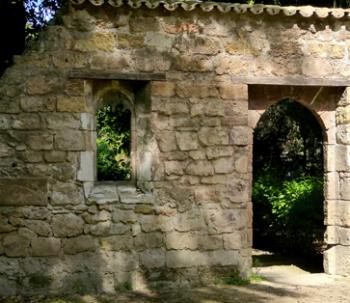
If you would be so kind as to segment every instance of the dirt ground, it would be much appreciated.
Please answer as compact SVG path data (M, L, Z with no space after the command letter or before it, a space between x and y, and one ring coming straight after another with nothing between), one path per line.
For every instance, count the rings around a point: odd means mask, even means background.
M144 303L148 302L185 303L278 303L350 303L350 277L332 276L321 273L311 273L289 262L283 262L274 260L272 263L280 263L280 265L270 265L269 263L255 262L260 266L253 269L257 277L263 277L262 281L253 281L251 284L242 286L226 285L218 285L192 289L163 290L156 293L137 293L129 291L123 292L119 294L111 296L104 295L100 296L92 296L88 295L63 298L33 298L29 299L17 298L0 302L13 303L82 303Z

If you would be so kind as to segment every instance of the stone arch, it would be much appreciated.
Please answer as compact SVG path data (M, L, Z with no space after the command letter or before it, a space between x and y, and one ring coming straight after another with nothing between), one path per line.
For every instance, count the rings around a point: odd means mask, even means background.
M343 100L344 87L328 87L306 86L290 86L254 85L250 85L248 89L249 90L248 97L249 102L248 109L248 122L252 134L257 124L257 123L268 107L284 99L289 98L299 103L309 110L316 118L323 132L324 160L324 195L325 223L327 230L325 237L326 244L333 245L328 236L331 232L334 238L333 226L334 220L331 210L334 208L334 201L336 201L340 191L339 184L338 168L335 157L339 151L336 138L337 134L337 122L336 117L338 104ZM324 269L326 273L334 273L337 269L335 267L335 254L330 254L326 250L324 260ZM251 144L250 153L250 184L252 184L252 167L253 147ZM253 138L250 143L253 144Z

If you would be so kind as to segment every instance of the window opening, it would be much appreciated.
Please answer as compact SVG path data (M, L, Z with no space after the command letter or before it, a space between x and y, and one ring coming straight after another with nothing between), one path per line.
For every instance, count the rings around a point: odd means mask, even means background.
M97 122L97 136L96 140L97 150L97 181L130 180L132 179L131 148L131 126L132 112L126 105L125 99L120 94L116 94L114 102L106 104L97 110L96 116Z

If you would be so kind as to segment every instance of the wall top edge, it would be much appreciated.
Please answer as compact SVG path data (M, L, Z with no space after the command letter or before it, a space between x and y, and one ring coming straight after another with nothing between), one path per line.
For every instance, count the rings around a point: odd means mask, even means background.
M323 18L331 17L337 19L345 18L350 19L350 9L317 7L309 6L288 6L266 5L258 4L254 5L231 3L209 2L198 1L194 0L190 1L186 0L185 1L167 0L70 0L73 5L81 5L85 3L89 3L95 6L100 6L107 4L113 7L129 6L134 9L137 9L142 7L146 7L150 9L155 9L160 6L163 6L166 10L171 11L181 8L186 11L191 11L198 8L205 12L210 12L216 9L218 11L224 13L232 12L238 14L244 14L249 12L255 15L263 14L264 13L272 16L277 15L291 16L298 15L302 17L308 18L312 17Z

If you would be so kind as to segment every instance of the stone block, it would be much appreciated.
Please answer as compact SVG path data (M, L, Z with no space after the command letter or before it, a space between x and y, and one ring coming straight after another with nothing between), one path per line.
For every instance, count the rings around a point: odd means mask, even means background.
M32 113L24 113L22 114L16 115L14 119L12 121L12 127L13 129L24 130L31 130L40 129L41 127L41 120L39 115ZM0 124L0 130L2 127L0 122Z
M39 75L41 76L29 77L26 84L27 89L27 93L30 95L42 95L57 91L60 87L61 86L60 81L58 78L51 78L47 76L45 76Z
M228 145L229 143L229 139L228 132L226 129L217 127L202 127L198 133L199 141L205 146L224 145Z
M326 202L325 213L325 220L327 225L333 225L346 227L350 227L350 201L343 201L335 200L333 201L331 200Z
M216 236L202 234L198 236L198 245L199 249L204 250L219 250L223 249L223 240L221 235L214 235Z
M168 268L183 268L203 266L208 266L210 263L210 258L208 253L206 252L197 251L183 250L177 250L173 251L167 251L166 254L166 263Z
M59 182L61 183L56 183L52 186L51 197L51 204L56 206L59 205L68 205L70 204L75 205L81 203L83 200L83 194L81 188L76 185L78 184L65 182Z
M120 223L118 222L125 223L133 223L137 221L137 216L134 212L133 210L127 210L119 209L115 209L113 212L112 218L113 222L115 222Z
M350 125L339 125L338 127L337 125L336 136L336 140L338 144L341 144L350 145Z
M211 146L206 148L206 154L209 160L213 159L223 157L227 157L232 156L234 151L232 146Z
M178 146L181 151L185 151L194 150L198 149L198 140L197 133L195 132L187 132L183 131L185 132L176 132L175 137L176 135L176 141Z
M78 38L75 42L74 49L79 51L86 52L94 52L98 51L105 52L112 52L115 50L116 46L116 38L114 33L110 32L93 32L88 34L83 38L79 39Z
M25 220L24 223L27 228L35 233L39 236L47 237L51 234L51 230L50 226L47 222L40 220Z
M61 246L61 242L59 239L55 238L51 238L37 237L39 238L35 238L31 241L32 255L32 256L39 257L58 256Z
M39 97L40 96L32 97L26 96L21 98L20 103L22 110L26 112L51 112L55 110L56 104L56 98L51 96L47 96Z
M179 161L166 161L165 164L165 173L168 175L176 175L180 176L183 175L184 171L184 167L186 163L187 162Z
M95 251L98 245L97 240L94 238L88 235L81 235L81 236L65 239L62 240L63 249L64 253L69 254L77 254L82 252Z
M338 226L327 226L326 237L326 243L330 245L340 244L343 245L350 246L350 228L346 228Z
M230 133L230 143L234 144L235 145L247 145L252 144L252 131L249 127L241 126L237 126L233 128Z
M57 99L57 111L62 112L72 112L77 113L86 112L87 110L85 99L83 96L76 97L68 96L59 96Z
M325 272L329 274L340 275L346 275L346 276L350 274L350 246L335 245L325 251L324 256L324 264Z
M58 214L53 216L51 227L52 225L53 234L57 237L70 237L77 236L83 233L84 226L84 222L82 218L74 214Z
M158 81L152 81L151 84L151 94L155 96L164 97L171 97L175 95L175 83L170 82Z
M55 137L55 148L59 150L70 151L77 151L84 150L85 148L85 139L84 132L75 130L64 130L66 131L61 131L56 134Z
M150 250L141 251L143 252L139 253L141 266L142 266L148 269L155 268L160 268L165 266L166 257L164 256L166 255L164 250L158 249L148 249Z
M17 233L16 231L5 236L3 240L3 244L5 255L9 257L25 257L28 255L31 238L24 234Z
M156 134L156 138L159 146L159 149L163 152L168 152L177 150L177 146L174 132L170 131L161 131Z
M206 222L208 226L208 230L210 234L233 233L242 228L246 226L247 222L247 217L246 219L247 214L245 214L246 210L236 209L221 209L217 207L213 209L209 209L205 210L206 216Z
M220 266L226 266L239 265L241 262L241 258L238 250L215 250L215 251L209 252L209 257L210 263L211 265Z
M244 242L242 231L236 231L236 232L223 235L224 244L224 248L230 250L238 250L245 246L245 240Z
M45 116L46 124L49 129L57 130L68 129L76 129L76 130L80 128L80 119L79 115L75 114L67 113L50 113L46 115Z
M67 156L66 152L60 151L49 151L44 153L44 158L46 162L50 163L54 163L65 162L67 157Z
M43 179L25 179L21 178L17 179L8 179L2 178L0 181L0 205L3 206L7 205L10 206L35 205L47 205L48 201L47 196L47 180Z
M212 161L215 173L218 174L226 174L231 173L234 171L235 167L235 163L233 158L231 157L224 157L226 158L222 158L216 159Z
M214 174L214 172L212 164L208 161L202 160L197 160L199 161L194 161L189 164L186 169L186 173L191 175L198 176L210 176Z
M77 173L77 180L82 181L94 181L96 178L96 164L95 166L96 159L95 161L96 154L93 152L84 151L86 152L81 152L80 155L79 169Z
M223 82L218 85L218 87L219 93L222 99L227 100L244 100L244 101L248 100L248 86L246 85L240 85L229 83Z
M135 249L140 250L150 249L159 248L165 245L164 244L163 234L159 232L152 232L150 233L140 233L138 234L134 237Z
M39 132L33 133L35 132L31 133L23 133L20 135L24 138L22 142L24 142L33 150L49 150L53 149L53 135L49 133Z
M339 196L341 200L343 200L350 201L350 173L342 173L340 174L339 187Z
M111 213L105 210L102 210L93 214L89 213L84 213L82 216L86 223L91 224L99 222L111 221Z
M196 250L198 247L198 238L196 233L190 232L170 232L172 233L167 233L166 238L166 248L169 249L181 250L182 249Z
M349 124L350 122L350 105L343 107L338 107L336 111L336 119L337 125L345 124Z
M102 249L114 251L127 250L132 250L134 245L133 241L133 237L130 235L121 235L123 236L117 235L113 235L115 236L100 238L101 246Z

